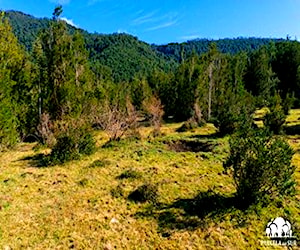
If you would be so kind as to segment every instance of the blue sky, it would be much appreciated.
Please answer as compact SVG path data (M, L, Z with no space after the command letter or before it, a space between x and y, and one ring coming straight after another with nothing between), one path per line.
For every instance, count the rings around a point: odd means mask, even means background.
M62 4L64 9L63 17L83 29L93 32L104 33L125 32L131 34L148 43L163 44L171 42L181 42L196 38L209 38L216 39L220 38L245 37L251 37L284 38L288 35L294 39L295 37L300 38L300 0L149 0L47 0L0 0L0 9L7 10L18 10L39 17L51 17L55 5Z

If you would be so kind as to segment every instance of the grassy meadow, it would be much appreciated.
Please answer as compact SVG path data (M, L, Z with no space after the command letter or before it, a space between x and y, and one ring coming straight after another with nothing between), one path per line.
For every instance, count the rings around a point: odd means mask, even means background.
M297 197L277 201L265 207L251 207L245 211L235 208L231 202L235 189L232 177L223 172L222 163L229 153L228 137L220 138L213 134L217 132L211 123L189 132L179 133L175 131L181 124L165 124L162 129L163 136L156 138L149 137L152 128L147 127L141 128L142 140L126 140L116 143L106 144L108 139L104 132L95 132L98 148L96 154L61 165L50 167L39 167L36 158L41 153L46 153L50 150L36 147L36 143L21 143L12 151L0 153L0 246L4 249L146 249L270 249L259 242L265 239L264 234L267 223L273 218L280 216L287 218L292 224L294 233L300 238L300 110L292 110L286 122L288 128L286 137L295 151L293 162L297 167L295 175L297 182ZM137 203L128 199L129 194L143 184L152 184L158 187L158 199L154 202ZM261 111L256 118L260 119Z

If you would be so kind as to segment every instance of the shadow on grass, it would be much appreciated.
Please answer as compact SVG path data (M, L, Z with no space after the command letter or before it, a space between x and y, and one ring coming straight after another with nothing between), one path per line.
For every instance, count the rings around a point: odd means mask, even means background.
M49 156L42 153L40 153L32 156L28 156L20 159L19 161L29 161L30 166L38 168L47 167L49 166L48 157Z
M147 206L144 211L136 213L136 218L147 217L156 219L158 223L158 230L162 235L166 237L170 236L172 231L177 230L194 230L198 228L205 229L212 222L217 223L227 219L230 214L230 219L234 224L235 227L242 227L246 226L246 219L247 205L241 204L235 196L226 196L212 192L214 191L207 191L205 192L200 192L195 198L189 199L180 199L171 204L156 204Z
M190 138L201 139L220 139L225 137L226 135L223 134L219 132L215 132L215 133L204 135L200 135L198 134L190 136Z
M176 152L212 152L217 145L216 143L210 141L190 140L181 139L179 140L174 140L166 141L165 144L168 144L169 149Z
M300 124L297 125L287 126L284 127L284 131L286 135L300 135Z

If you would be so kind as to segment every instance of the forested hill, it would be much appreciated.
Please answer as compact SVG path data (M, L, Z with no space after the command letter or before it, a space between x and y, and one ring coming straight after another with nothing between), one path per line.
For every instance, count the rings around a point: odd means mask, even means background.
M110 71L114 81L128 81L138 75L146 76L150 74L155 70L169 71L175 69L182 58L187 58L194 50L198 55L208 51L208 47L212 40L204 39L200 39L184 42L186 43L172 43L165 45L151 45L141 41L136 37L126 34L92 34L85 31L81 30L84 36L87 48L89 52L89 57L91 62L98 62L102 65L107 66L108 71ZM9 11L6 12L12 26L15 34L20 42L30 51L39 31L47 27L49 23L49 18L36 18L18 11ZM237 38L235 39L223 39L214 41L221 52L226 53L234 54L240 51L250 51L255 50L263 45L267 44L271 41L283 41L279 39L259 38ZM68 25L69 29L71 33L75 31L75 27Z
M8 17L14 33L17 37L20 43L24 45L27 49L27 50L31 50L33 43L36 38L39 31L48 27L49 23L49 19L47 18L36 18L30 15L28 15L18 11L8 11L7 10L6 15Z
M102 65L108 66L108 69L111 73L114 81L128 81L137 75L147 76L156 69L167 71L175 69L177 63L173 60L168 59L164 54L155 50L147 43L140 41L136 37L126 34L118 34L118 33L103 35L105 34L92 34L82 30L81 31L84 37L89 54L90 61L94 63L98 62ZM16 11L7 11L6 14L13 28L14 33L20 42L22 44L26 47L28 51L31 51L32 45L40 31L48 26L50 20L47 18L38 18ZM68 28L71 34L76 30L80 30L72 26L68 25Z
M112 73L114 81L127 81L131 79L135 76L147 76L157 69L167 72L175 69L177 65L176 61L168 58L163 53L155 51L147 43L140 41L135 37L124 33L120 34L117 33L108 35L90 34L85 33L85 39L87 47L90 54L90 59L97 62L98 61L102 64L112 69Z
M244 51L250 52L251 51L256 50L262 46L270 43L271 42L280 42L286 40L284 39L258 38L252 38L254 37L247 38L239 37L241 38L228 39L230 38L216 40L202 39L198 39L192 40L182 43L172 43L165 45L152 45L153 48L169 57L170 59L174 59L178 62L180 62L182 58L186 58L194 52L200 54L207 52L209 48L209 44L212 42L215 42L220 52L224 53L235 54L239 52Z

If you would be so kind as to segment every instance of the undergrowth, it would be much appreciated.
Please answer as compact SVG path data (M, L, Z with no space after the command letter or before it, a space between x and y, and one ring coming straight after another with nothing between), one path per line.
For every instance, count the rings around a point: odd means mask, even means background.
M85 157L49 168L39 168L36 163L42 156L51 153L50 149L41 148L34 152L34 144L18 144L15 150L0 154L0 243L0 247L8 249L67 249L71 247L78 249L229 249L269 249L259 243L265 239L265 228L270 219L280 216L291 221L294 234L299 238L300 191L299 187L300 175L300 138L298 134L291 134L285 137L296 152L292 161L295 166L296 194L292 197L285 199L278 197L270 203L251 206L246 210L239 207L234 197L236 191L235 184L231 176L224 173L222 163L229 153L228 137L219 137L215 129L211 124L178 134L175 130L182 124L166 124L160 129L165 136L148 139L151 128L141 128L142 140L123 140L104 145L107 141L104 132L98 131L94 137L100 146L95 153ZM195 152L188 150L177 152L169 148L169 141L199 141L204 144L209 143L214 145L209 152ZM288 119L290 126L295 130L299 123L300 112L292 110Z

